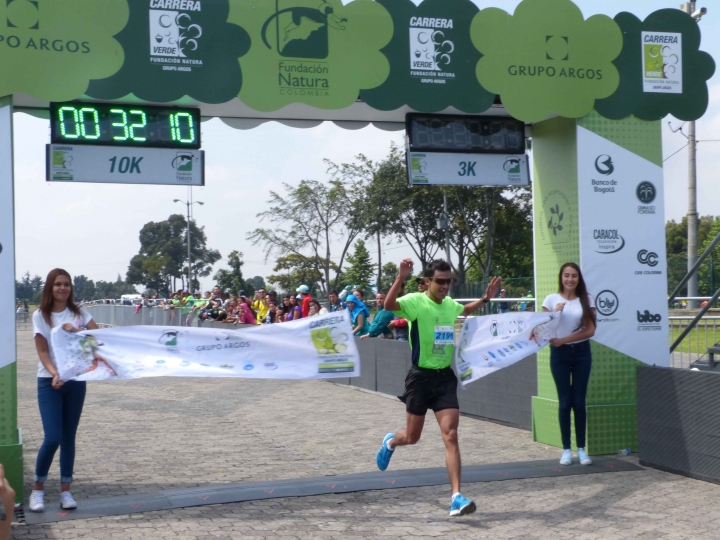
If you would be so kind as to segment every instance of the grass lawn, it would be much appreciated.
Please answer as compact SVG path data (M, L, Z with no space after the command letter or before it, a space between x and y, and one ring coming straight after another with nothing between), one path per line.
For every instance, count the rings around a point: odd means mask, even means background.
M707 347L716 344L720 339L720 324L713 325L712 323L699 323L685 338L675 351L678 352L706 354ZM680 327L676 326L670 328L670 345L678 338L685 326Z

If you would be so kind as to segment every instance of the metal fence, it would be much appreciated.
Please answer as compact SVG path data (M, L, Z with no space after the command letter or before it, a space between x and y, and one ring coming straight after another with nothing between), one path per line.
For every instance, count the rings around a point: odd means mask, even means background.
M16 313L16 331L23 331L32 330L32 312L28 313Z
M678 368L690 368L693 363L707 359L708 348L717 344L720 340L720 316L705 316L691 331L671 355L671 366ZM693 320L695 316L689 315L687 316L675 316L669 317L669 328L670 344L672 344L679 335Z
M198 325L197 313L189 317L191 313L189 308L165 309L161 307L142 307L121 305L99 304L84 306L92 315L96 323L101 327L129 326L138 325L167 326L179 326Z

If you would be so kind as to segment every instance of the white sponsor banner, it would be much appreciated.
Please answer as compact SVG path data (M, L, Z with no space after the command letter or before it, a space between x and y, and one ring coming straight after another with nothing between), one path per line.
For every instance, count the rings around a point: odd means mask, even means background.
M46 181L57 181L103 183L144 184L185 185L204 186L204 154L203 150L108 146L51 144L47 146L46 167Z
M509 366L536 352L549 343L550 338L556 337L557 326L561 313L535 312L514 312L500 315L467 318L461 332L455 360L458 374L463 386L498 370Z
M683 93L682 33L654 32L641 32L642 41L643 83L643 91L647 93Z
M530 184L528 161L527 155L445 153L438 152L407 152L407 166L410 185L473 185L504 186L508 185L525 186Z
M301 379L356 377L360 375L360 361L347 312L340 312L283 323L236 330L142 326L121 327L69 333L57 326L51 336L58 371L62 380L112 380L167 376L188 377L223 377Z
M661 167L582 127L578 127L578 182L581 265L588 289L595 300L598 324L594 340L647 364L669 366L667 287L663 179Z

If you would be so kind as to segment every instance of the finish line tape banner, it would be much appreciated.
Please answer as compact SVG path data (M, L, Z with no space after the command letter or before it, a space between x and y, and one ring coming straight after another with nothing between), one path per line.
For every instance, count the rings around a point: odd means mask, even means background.
M561 314L553 312L515 312L491 316L467 318L461 332L455 360L458 376L464 386L493 372L511 365L536 352L548 344L550 339L556 337L557 327Z
M76 333L65 332L60 326L53 329L51 336L57 370L62 380L112 380L170 376L183 377L226 377L292 379L307 379L356 377L360 375L360 360L347 313L343 312L307 318L292 322L232 330L195 328L135 326L83 331Z

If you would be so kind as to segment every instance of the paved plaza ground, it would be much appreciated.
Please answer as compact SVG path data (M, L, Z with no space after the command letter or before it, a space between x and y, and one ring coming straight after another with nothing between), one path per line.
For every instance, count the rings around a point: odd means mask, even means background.
M79 431L73 492L80 505L84 499L228 483L338 475L376 470L375 453L384 434L402 425L405 405L387 397L321 381L279 381L165 378L127 381L88 383L88 395ZM616 538L715 539L720 538L720 487L647 468L643 471L466 484L462 492L476 500L478 513L464 518L448 518L449 487L413 488L217 505L13 528L15 538L27 539L259 539L432 538L465 539L612 539ZM473 465L559 458L559 450L532 442L529 432L463 416L459 429L464 464ZM36 398L36 357L31 331L18 332L19 424L23 427L26 489L29 494L37 451L43 438ZM397 451L391 466L393 470L444 466L444 449L435 420L430 417L419 445ZM57 512L59 471L56 457L46 489L47 512Z

